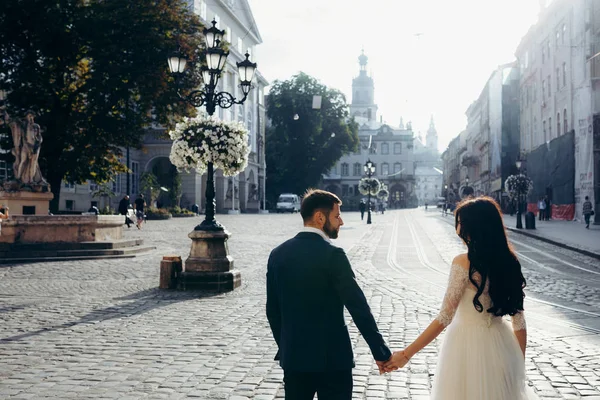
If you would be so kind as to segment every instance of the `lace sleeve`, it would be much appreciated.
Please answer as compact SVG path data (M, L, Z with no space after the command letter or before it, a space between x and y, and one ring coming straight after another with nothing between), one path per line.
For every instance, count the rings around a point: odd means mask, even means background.
M511 317L513 330L515 331L526 330L526 322L525 318L524 311L521 311Z
M454 263L451 267L448 284L441 309L436 319L445 326L447 326L451 323L461 299L468 282L468 270Z

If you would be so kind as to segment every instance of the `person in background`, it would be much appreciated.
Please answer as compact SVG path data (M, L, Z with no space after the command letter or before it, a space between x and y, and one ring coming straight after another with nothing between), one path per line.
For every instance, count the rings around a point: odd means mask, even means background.
M582 213L583 213L586 225L586 229L589 229L590 219L593 214L594 216L594 210L593 212L592 204L589 200L589 196L585 196L585 201L583 204L583 208Z
M543 198L540 198L540 199L538 202L539 215L539 219L540 221L544 220L545 216L546 204Z
M138 229L141 229L141 226L143 222L144 216L144 210L146 203L143 194L139 194L138 198L136 199L134 203L134 207L136 211L136 216L137 220L136 225Z
M130 227L133 222L128 216L128 212L130 204L130 197L129 195L125 195L119 202L118 211L120 215L125 216L125 223L130 229Z
M1 206L0 207L0 220L3 219L8 219L9 217L9 209L7 206L3 205Z

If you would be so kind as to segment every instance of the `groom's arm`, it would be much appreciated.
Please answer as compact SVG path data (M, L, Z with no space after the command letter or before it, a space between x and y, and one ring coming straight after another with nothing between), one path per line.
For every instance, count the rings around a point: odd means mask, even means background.
M277 291L273 268L272 255L270 255L267 270L267 293L266 312L273 336L279 346L281 333L281 317L278 294Z
M330 265L331 278L336 291L351 315L360 332L369 346L376 361L386 361L391 357L391 353L378 329L377 325L371 311L363 292L357 283L349 261L343 249L339 248L334 249Z

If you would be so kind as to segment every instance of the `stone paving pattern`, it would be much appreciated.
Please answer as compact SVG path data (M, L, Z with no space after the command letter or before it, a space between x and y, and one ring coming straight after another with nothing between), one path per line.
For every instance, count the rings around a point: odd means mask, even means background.
M161 291L157 289L159 264L162 255L177 254L187 258L190 244L187 234L200 219L175 219L168 221L150 221L142 231L128 230L127 237L142 237L158 250L131 259L63 262L0 266L0 399L72 398L77 399L252 399L263 400L283 397L282 371L273 360L276 350L265 315L265 269L269 251L297 231L301 225L299 215L223 215L218 218L233 234L229 244L236 266L242 273L243 287L231 293L216 295L198 292ZM381 330L393 349L401 348L418 334L435 316L442 293L426 291L424 287L407 285L403 275L386 262L388 243L397 212L374 216L374 225L367 226L358 222L358 214L349 213L338 244L346 249ZM600 349L597 335L581 334L577 336L552 333L540 323L532 323L527 363L529 381L541 398L600 399ZM354 394L356 399L428 399L439 341L416 356L407 368L391 374L378 375L367 346L352 324L350 330L355 346ZM430 259L442 263L459 253L462 247L447 223L415 214L424 240L435 241L436 251L427 252ZM411 263L413 258L410 246L398 242L400 263ZM554 290L579 296L568 282Z

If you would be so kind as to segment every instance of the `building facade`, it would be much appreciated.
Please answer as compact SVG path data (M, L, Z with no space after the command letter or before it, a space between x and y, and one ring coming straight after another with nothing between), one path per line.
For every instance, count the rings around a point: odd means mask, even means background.
M585 195L598 202L594 187L594 179L598 180L597 150L594 153L594 89L595 83L593 58L598 48L594 39L594 12L597 2L581 0L555 0L541 6L538 22L531 27L518 46L516 53L520 68L520 87L521 151L526 155L526 173L533 179L534 193L529 199L529 208L535 211L538 198L546 195L552 202L551 214L553 219L582 219L581 210Z
M418 202L415 171L418 161L415 155L415 139L411 122L405 124L401 121L398 127L383 123L383 119L377 115L378 106L375 102L373 79L367 73L368 58L363 52L359 58L359 75L353 79L350 114L358 124L360 145L355 153L344 155L328 173L323 175L321 187L342 197L345 209L357 209L361 199L366 198L358 192L359 180L364 177L363 167L368 160L372 161L376 168L375 177L386 184L390 193L387 204L388 208L416 207ZM437 147L437 134L434 125L429 133L427 145ZM431 153L432 148L423 150L423 153ZM440 163L439 154L433 157Z
M430 206L436 206L439 197L443 196L443 171L435 167L421 166L415 167L416 191L419 207L426 204Z
M172 187L177 172L169 160L172 141L165 139L167 133L160 125L149 128L140 149L123 149L123 155L121 162L129 167L131 173L118 175L106 186L114 195L109 196L98 193L101 186L94 182L79 184L62 183L59 211L86 212L92 204L101 208L109 204L115 210L120 199L126 194L130 194L132 202L141 191L140 182L143 173L148 172L156 176L161 187L168 189ZM251 150L248 166L245 171L233 178L224 177L219 169L215 172L215 180L217 212L226 212L233 209L245 212L258 212L264 202L266 168L265 159L265 121L264 90L268 83L258 70L256 71L254 87L243 105L236 105L228 109L217 108L216 115L223 120L232 121L239 121L245 124L249 131L249 142ZM214 18L219 29L225 30L225 38L230 44L230 53L218 89L228 91L240 99L243 95L239 87L236 63L245 59L246 50L250 54L252 61L260 63L256 56L256 49L262 41L247 0L189 0L189 5L207 27ZM181 207L188 208L197 203L203 210L205 202L206 175L180 172L182 194L180 202ZM167 207L174 205L168 191L161 191L156 205ZM0 180L5 175L10 175L10 166L0 163Z

